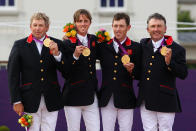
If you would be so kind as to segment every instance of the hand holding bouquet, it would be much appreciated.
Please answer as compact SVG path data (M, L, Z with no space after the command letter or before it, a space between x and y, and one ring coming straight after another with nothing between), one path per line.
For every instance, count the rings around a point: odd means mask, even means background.
M18 118L18 123L20 123L22 127L24 127L29 128L32 124L32 116L27 114L24 114L19 120Z

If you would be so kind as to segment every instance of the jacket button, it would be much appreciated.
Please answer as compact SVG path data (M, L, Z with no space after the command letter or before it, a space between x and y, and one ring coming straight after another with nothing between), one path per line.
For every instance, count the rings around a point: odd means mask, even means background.
M171 71L171 68L169 67L168 66L168 70Z
M91 72L90 70L90 74L93 74L92 70Z
M114 70L114 73L117 73L117 70Z
M92 67L92 65L89 65L89 67Z
M90 61L91 60L89 56L88 60Z
M115 58L117 59L118 57L116 54Z
M41 72L45 71L43 70L45 69L41 69Z
M152 59L154 59L154 56L152 56Z
M150 66L152 66L152 62L150 62Z
M147 78L147 80L150 80L150 78Z
M149 75L151 72L151 70L148 70Z
M43 60L40 60L40 63L43 63Z
M115 62L114 65L117 66L118 64L119 63Z
M42 76L41 81L44 81L44 78Z
M118 78L114 77L113 76L113 80L116 80Z
M64 64L64 61L63 61L60 63Z
M75 62L74 60L72 64L75 64Z

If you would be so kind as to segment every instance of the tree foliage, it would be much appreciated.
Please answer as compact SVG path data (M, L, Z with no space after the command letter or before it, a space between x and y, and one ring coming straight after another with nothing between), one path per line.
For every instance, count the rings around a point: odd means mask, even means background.
M190 11L186 10L181 10L179 7L178 9L178 19L177 17L179 23L180 22L187 22L191 23L192 22L193 24L194 20L191 18ZM178 24L178 28L181 28L185 27L183 28L192 27L196 27L195 25L188 25L182 24ZM196 30L179 30L179 32L196 32Z

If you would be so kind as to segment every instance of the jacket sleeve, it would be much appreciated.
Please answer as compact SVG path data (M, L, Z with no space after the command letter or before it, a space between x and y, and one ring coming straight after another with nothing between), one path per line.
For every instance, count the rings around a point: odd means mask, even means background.
M59 48L60 52L61 50L62 56L61 60L60 62L56 62L58 63L57 66L59 70L62 74L63 77L67 79L69 76L69 74L71 70L74 66L76 64L76 60L73 57L74 49L70 47L70 43L67 39L66 41L63 41L63 42Z
M168 66L168 70L172 72L171 73L176 77L179 77L181 79L185 79L187 77L188 73L186 63L186 53L185 49L179 46L179 49L176 49L174 52L172 49L172 57L169 65Z
M134 75L134 79L135 79L139 80L141 72L140 74L141 70L141 66L142 58L142 51L141 44L137 43L136 53L134 63L135 64L134 67L132 74L133 77Z
M19 52L20 48L18 44L20 43L15 42L13 47L12 48L9 58L8 63L8 85L10 92L11 98L11 102L12 104L16 102L21 101L20 84L20 67L21 69L20 54Z

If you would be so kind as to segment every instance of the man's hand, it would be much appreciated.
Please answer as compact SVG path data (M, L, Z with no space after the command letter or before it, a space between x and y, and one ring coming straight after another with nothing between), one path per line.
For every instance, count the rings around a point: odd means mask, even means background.
M134 68L134 63L126 63L128 64L123 64L125 68L126 68L129 73L132 73L132 71Z
M60 53L58 49L57 43L55 43L55 42L51 40L49 48L50 48L50 52L53 54L51 55L58 56Z
M68 38L65 34L62 39L64 40L68 40Z
M20 117L24 111L24 107L22 103L17 103L19 104L15 104L13 105L13 109Z
M76 57L79 57L83 51L86 47L81 45L80 46L76 46L74 53L75 58Z
M165 57L165 61L167 65L169 65L171 60L172 53L172 49L171 48L167 48L167 49Z

